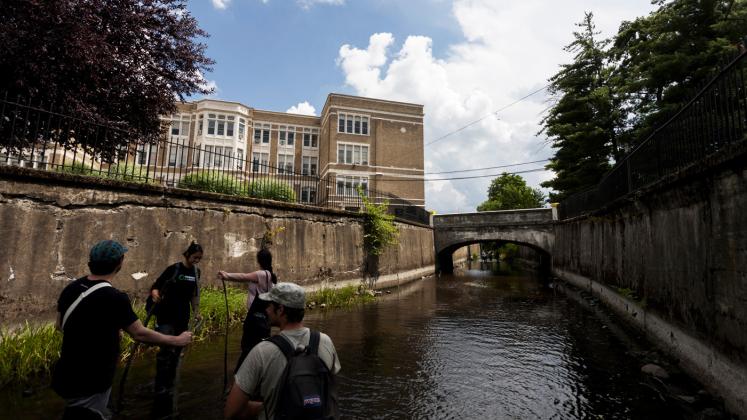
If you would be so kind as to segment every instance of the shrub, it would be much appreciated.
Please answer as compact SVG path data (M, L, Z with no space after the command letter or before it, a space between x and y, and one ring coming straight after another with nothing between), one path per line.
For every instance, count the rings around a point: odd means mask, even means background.
M388 213L389 201L377 205L365 195L361 187L358 187L358 193L363 203L362 211L364 215L364 247L370 255L377 256L381 255L387 247L394 246L399 243L398 237L399 232L394 222L395 216Z
M64 166L58 167L54 171L67 174L82 175L94 175L94 171L91 166L81 163L75 162L69 163L65 162Z
M247 193L249 197L289 202L296 202L296 196L295 192L291 186L285 182L268 179L263 179L250 182Z
M219 171L210 170L208 171L200 171L189 174L183 177L179 182L177 186L180 188L234 195L247 195L246 189L236 177Z
M157 184L159 182L154 177L154 171L148 172L147 168L139 165L132 165L134 164L127 165L113 164L108 171L101 172L101 176L106 178L132 182Z

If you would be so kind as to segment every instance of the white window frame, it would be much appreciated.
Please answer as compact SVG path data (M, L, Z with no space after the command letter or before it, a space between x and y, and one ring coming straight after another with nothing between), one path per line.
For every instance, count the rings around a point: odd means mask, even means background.
M301 186L301 202L306 203L316 203L316 198L317 190L316 186Z
M357 196L357 185L362 185L366 186L363 189L364 193L367 197L369 190L369 180L368 176L338 175L336 177L336 195L346 197Z
M338 142L337 145L337 162L335 163L342 164L357 165L368 166L370 163L370 146L366 144ZM340 153L342 147L343 153L343 161L340 161ZM358 157L356 158L356 151Z
M318 175L318 157L314 156L302 156L302 175L314 176Z
M361 114L344 112L338 112L337 115L338 122L337 123L337 132L341 133L365 136L370 136L370 123L371 119L370 115ZM340 130L340 121L345 121L342 125L343 130ZM355 126L357 121L357 127Z
M236 115L224 114L215 112L203 113L199 118L202 122L203 118L207 121L207 128L204 132L205 137L230 139L235 138L236 130ZM201 127L198 134L203 134Z
M319 141L319 129L313 128L303 128L303 147L309 149L318 149Z
M277 153L277 174L292 174L294 171L294 162L295 158L294 154L284 153Z
M252 161L251 172L262 173L269 173L269 156L270 156L269 152L252 152ZM255 169L255 164L257 166Z
M257 123L253 126L253 133L252 140L254 144L261 145L269 145L271 141L271 124ZM259 132L259 141L257 141L257 132Z

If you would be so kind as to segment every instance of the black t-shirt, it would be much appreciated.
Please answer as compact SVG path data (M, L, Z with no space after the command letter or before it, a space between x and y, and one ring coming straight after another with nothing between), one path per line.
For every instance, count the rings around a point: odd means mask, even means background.
M120 353L120 330L126 328L138 319L132 309L130 301L127 295L113 287L104 287L91 293L82 300L69 316L64 328L61 355L53 374L52 388L61 396L65 398L83 397L106 391L112 383ZM97 284L106 282L102 280L91 281L83 277L66 286L60 295L57 308L62 317L82 292Z
M187 329L189 321L192 298L199 295L199 286L198 284L200 272L197 267L187 268L181 263L177 263L168 267L159 277L155 282L151 289L158 289L162 299L155 310L158 324L163 325L173 325L178 332Z

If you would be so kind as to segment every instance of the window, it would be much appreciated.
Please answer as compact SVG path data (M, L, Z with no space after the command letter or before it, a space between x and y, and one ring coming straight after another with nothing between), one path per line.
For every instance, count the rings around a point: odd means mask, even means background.
M246 126L245 119L243 118L239 118L239 126L238 130L239 140L244 140L245 138L245 132Z
M235 136L234 135L234 127L235 121L234 123L235 117L233 116L229 116L227 117L226 128L226 136L231 137Z
M352 164L357 165L368 165L368 157L369 145L338 144L338 163Z
M155 157L157 146L155 145L138 145L136 153L136 163L139 165L150 165L150 158Z
M168 166L175 167L183 167L187 165L187 148L185 147L186 139L181 137L180 137L168 143Z
M306 186L301 188L301 202L308 203L316 203L316 188L312 186Z
M213 146L207 145L205 146L204 161L203 166L206 168L215 168L230 169L233 149L230 147Z
M269 153L263 153L253 152L252 155L252 172L269 173Z
M208 114L208 125L207 134L212 136L233 137L235 128L235 117L233 116L221 114Z
M198 130L198 135L200 135L200 137L203 133L203 115L200 115L199 117Z
M295 142L295 127L287 126L279 126L279 142L280 146L294 146Z
M239 170L243 170L244 158L244 151L241 149L237 149L237 163L236 168Z
M270 140L270 132L271 124L256 124L254 130L254 144L269 144Z
M302 175L313 175L311 176L317 175L317 167L318 159L317 157L303 156L302 159Z
M319 130L317 129L303 128L303 147L318 148L318 142Z
M216 114L208 114L208 135L215 135L216 118Z
M338 132L343 133L365 135L369 134L369 116L356 115L344 113L338 113Z
M336 180L337 190L337 196L357 196L357 189L359 186L362 188L364 195L368 195L368 177L348 176L337 176Z
M193 167L199 167L201 163L200 161L201 157L201 149L202 148L198 147L193 149L194 150L194 154L192 162Z
M289 173L293 173L294 155L288 154L278 154L278 165L277 172L278 174Z

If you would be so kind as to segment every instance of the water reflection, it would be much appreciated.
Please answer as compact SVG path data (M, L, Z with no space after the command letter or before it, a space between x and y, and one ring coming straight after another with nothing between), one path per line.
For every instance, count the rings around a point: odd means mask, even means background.
M343 418L407 419L496 418L679 418L682 414L667 406L643 384L638 361L626 354L624 346L591 311L549 288L530 274L501 271L501 276L482 269L493 267L476 265L456 275L428 279L401 287L372 304L349 310L307 313L307 325L325 331L334 339L343 367L338 384ZM220 418L222 406L223 341L221 337L191 348L184 363L179 405L182 419ZM132 391L123 417L140 419L148 414L153 361L147 358L136 363L131 374ZM20 418L46 418L45 411L58 407L51 393L41 394L15 406L13 415ZM240 332L236 331L230 338L229 367L236 358Z

